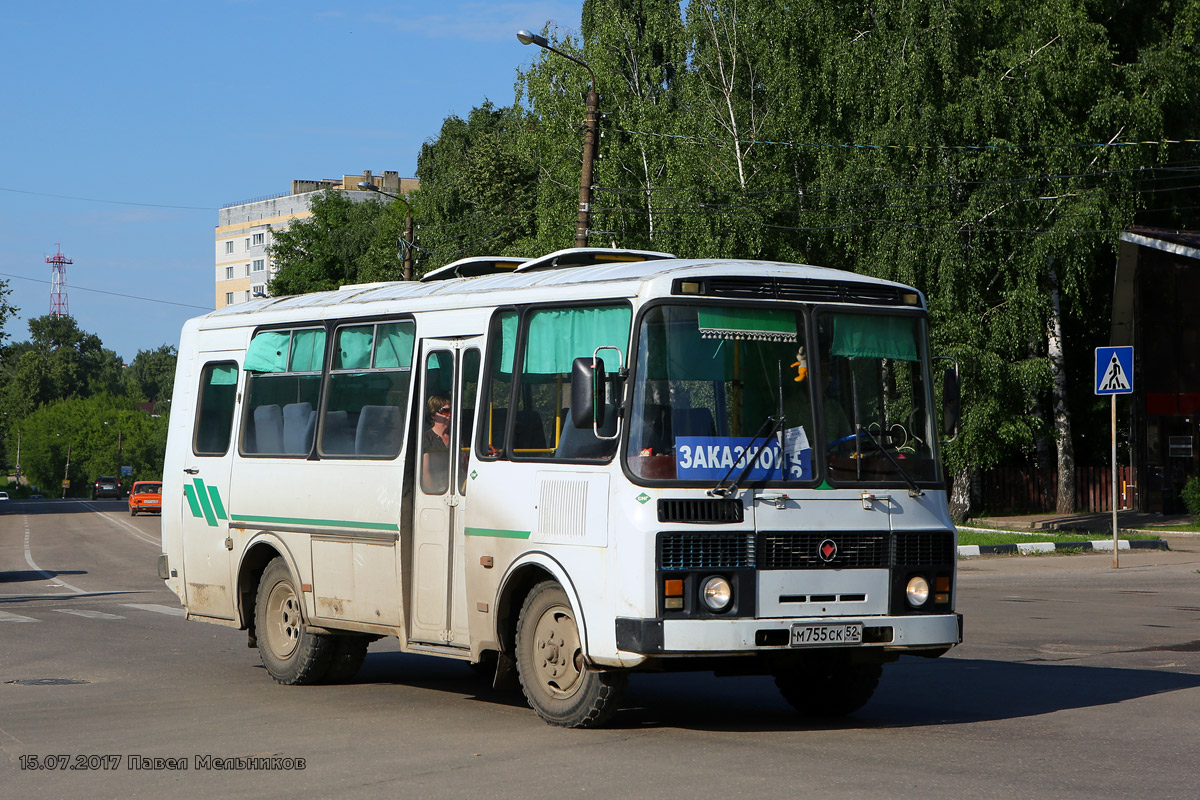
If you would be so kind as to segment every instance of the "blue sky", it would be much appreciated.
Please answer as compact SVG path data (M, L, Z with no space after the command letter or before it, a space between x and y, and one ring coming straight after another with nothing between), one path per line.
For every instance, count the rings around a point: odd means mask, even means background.
M44 260L60 248L74 262L66 271L71 316L129 362L138 351L176 342L183 321L213 308L214 230L220 206L289 190L294 178L315 179L390 169L412 177L420 147L451 113L462 116L485 100L512 103L516 69L536 57L536 48L521 46L514 34L520 27L539 31L549 20L564 32L577 33L583 0L392 2L337 2L259 0L70 2L0 3L0 74L4 75L0 136L0 276L12 291L8 301L22 310L4 326L11 342L28 339L27 319L50 311L50 267Z

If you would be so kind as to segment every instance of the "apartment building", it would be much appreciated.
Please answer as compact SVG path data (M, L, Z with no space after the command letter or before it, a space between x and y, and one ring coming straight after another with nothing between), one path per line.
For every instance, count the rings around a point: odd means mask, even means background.
M360 174L345 175L340 179L292 180L290 193L254 199L220 208L215 234L215 308L267 296L267 285L275 270L268 252L274 233L287 229L293 222L311 217L311 202L318 193L330 189L336 189L352 200L358 202L374 198L377 193L359 188L358 183L366 181L391 195L406 195L419 187L419 181L414 178L401 178L396 171L385 171L379 176L367 171Z

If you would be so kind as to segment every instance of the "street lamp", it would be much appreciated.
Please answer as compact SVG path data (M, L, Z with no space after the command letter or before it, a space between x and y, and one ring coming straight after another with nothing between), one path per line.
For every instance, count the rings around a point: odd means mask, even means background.
M357 184L359 189L367 191L372 191L397 200L403 203L406 209L405 236L401 242L402 246L403 280L412 281L412 255L411 257L413 234L412 209L407 200L400 196L384 191L370 181L363 181Z
M586 68L590 77L590 84L587 96L587 111L584 139L580 189L575 247L587 247L590 224L590 204L592 175L599 115L595 76L590 66L583 61L559 50L551 46L546 38L521 29L516 35L519 41L524 45L534 44L559 55Z

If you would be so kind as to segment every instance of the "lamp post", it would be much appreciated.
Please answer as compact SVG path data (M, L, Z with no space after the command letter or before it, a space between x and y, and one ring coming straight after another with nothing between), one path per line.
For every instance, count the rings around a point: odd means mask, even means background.
M398 200L403 203L406 209L405 236L401 241L402 249L403 280L412 281L412 249L413 231L412 210L410 204L403 197L386 192L381 189L373 183L368 181L358 182L358 188L367 191L371 191Z
M583 61L559 50L551 46L546 38L521 29L516 35L519 41L524 45L534 44L544 49L548 50L584 67L589 72L590 84L586 101L587 105L581 175L581 183L577 216L577 226L575 240L575 247L587 247L590 227L590 204L592 177L599 115L595 76L590 66Z

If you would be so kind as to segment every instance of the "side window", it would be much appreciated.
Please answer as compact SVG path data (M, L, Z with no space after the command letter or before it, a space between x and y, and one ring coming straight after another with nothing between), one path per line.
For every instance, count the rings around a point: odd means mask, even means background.
M414 323L405 321L344 326L335 331L333 354L318 448L321 455L376 458L394 458L400 453L404 437L405 412L410 390L414 332Z
M241 450L242 454L303 457L311 452L320 392L326 333L323 327L260 331L252 340L247 352L243 368L247 373L245 420L242 427Z
M504 452L506 427L512 387L518 316L515 311L506 310L498 313L493 318L489 335L489 364L477 439L477 454L481 459L498 458Z
M600 346L613 346L627 355L632 312L627 305L577 308L537 309L530 312L524 332L525 344L519 378L517 409L514 417L512 451L514 458L601 460L611 458L615 452L616 440L597 437L591 428L578 429L569 423L572 368L575 357L591 357ZM603 401L606 405L605 424L599 433L611 436L616 430L616 397L610 386ZM609 351L601 353L611 371L616 372L615 353Z
M460 395L461 399L458 420L459 429L457 438L459 455L458 468L458 492L465 495L468 472L469 451L473 421L475 417L475 406L479 388L479 378L481 361L480 350L471 347L463 353L461 370Z
M238 372L236 362L208 363L202 371L198 392L197 414L194 428L193 451L196 456L223 456L228 452L236 395Z
M423 406L423 424L421 440L421 489L426 495L443 495L449 487L450 457L452 442L452 385L454 362L450 351L438 350L428 353L425 363L424 384L428 395Z

